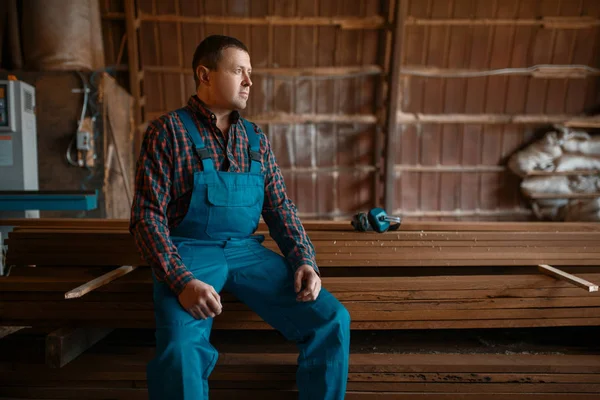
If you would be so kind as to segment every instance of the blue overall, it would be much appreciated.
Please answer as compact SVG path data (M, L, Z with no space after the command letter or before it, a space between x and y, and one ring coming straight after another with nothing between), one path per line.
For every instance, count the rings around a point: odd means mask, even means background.
M184 219L171 233L171 237L184 263L196 278L213 286L218 293L223 289L233 294L289 340L294 340L299 350L297 378L300 399L328 400L345 398L348 367L350 317L343 305L324 288L314 302L297 302L294 287L294 272L284 258L262 246L263 236L252 236L257 229L264 199L265 183L261 168L258 136L251 125L244 120L250 146L251 165L249 173L236 173L217 171L197 129L186 109L176 111L195 147L196 152L202 160L203 171L194 174L194 185L189 209ZM218 358L218 353L209 340L213 319L197 320L182 308L176 295L164 283L154 280L154 295L156 327L156 356L148 365L147 374L150 400L199 400L208 398L208 378Z

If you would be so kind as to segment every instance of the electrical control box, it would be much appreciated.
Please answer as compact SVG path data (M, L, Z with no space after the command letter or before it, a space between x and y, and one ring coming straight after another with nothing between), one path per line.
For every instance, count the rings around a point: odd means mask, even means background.
M0 80L0 191L38 191L38 166L36 120L35 111L35 88L25 82L13 80ZM27 210L25 211L5 211L1 213L3 218L39 218L39 210Z

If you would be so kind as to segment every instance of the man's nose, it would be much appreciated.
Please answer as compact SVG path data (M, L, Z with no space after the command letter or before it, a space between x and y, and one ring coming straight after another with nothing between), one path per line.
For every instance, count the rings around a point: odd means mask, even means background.
M248 87L252 86L252 80L251 80L249 75L247 74L245 74L243 82L242 81L243 86L247 86Z

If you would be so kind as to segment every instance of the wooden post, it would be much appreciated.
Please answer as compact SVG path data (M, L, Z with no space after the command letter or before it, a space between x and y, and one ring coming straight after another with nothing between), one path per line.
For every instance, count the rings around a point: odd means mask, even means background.
M62 328L49 334L46 338L46 365L52 368L60 368L76 358L99 341L107 336L114 329L110 328Z
M142 122L142 96L140 87L141 75L139 67L138 30L140 23L137 13L136 0L125 0L125 14L127 39L130 88L131 93L134 99L134 136L133 151L136 156L141 143L139 128Z
M395 30L392 42L393 48L390 61L390 70L391 76L389 80L388 91L388 107L386 128L385 151L385 170L384 175L385 179L384 196L385 196L384 205L385 209L390 213L394 209L395 201L394 197L395 177L395 173L394 169L395 161L396 144L399 139L398 122L398 113L401 109L401 94L400 85L403 43L404 33L404 20L407 13L408 4L408 0L397 0L394 27Z
M386 99L390 65L389 61L389 53L390 49L388 43L391 36L388 28L379 31L378 49L377 60L381 66L374 92L374 102L373 113L377 118L377 123L374 128L375 130L375 135L373 157L373 164L375 168L375 172L373 178L373 206L380 206L383 198L384 169L383 165L384 155L384 146L385 124L387 119L386 108ZM382 1L380 13L387 15L386 22L389 27L395 4L395 0L387 0L387 3Z

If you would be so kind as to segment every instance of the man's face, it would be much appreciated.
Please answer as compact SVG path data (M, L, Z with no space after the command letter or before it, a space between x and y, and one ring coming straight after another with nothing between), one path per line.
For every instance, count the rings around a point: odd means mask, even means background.
M250 78L251 70L250 57L248 53L238 48L231 47L221 51L221 59L216 71L210 71L211 81L210 86L215 105L225 109L235 109L240 110L245 109L252 83Z

